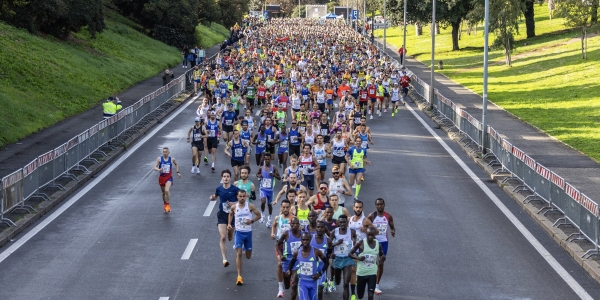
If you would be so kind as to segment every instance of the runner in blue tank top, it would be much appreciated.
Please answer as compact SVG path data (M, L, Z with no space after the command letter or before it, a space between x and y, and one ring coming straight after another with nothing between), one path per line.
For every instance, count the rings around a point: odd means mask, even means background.
M331 245L327 234L327 227L323 221L317 221L316 233L313 237L310 246L320 250L327 256L328 251L330 251ZM327 280L327 269L323 269L323 274L317 282L318 288L318 298L322 300L322 296L324 289L326 292L330 285L335 286L332 282Z
M231 159L231 165L233 169L234 173L234 181L237 181L239 178L239 174L240 168L244 165L246 158L244 149L250 146L245 141L240 138L240 132L234 129L232 139L228 142L226 147L225 152Z
M273 195L274 179L281 180L277 167L271 164L271 153L264 153L264 165L260 167L257 173L257 177L260 179L260 183L261 210L264 214L265 204L268 204L268 211L269 213L267 221L266 226L270 228L272 220L272 213L273 209L272 205ZM264 217L261 217L260 223L264 222Z
M298 281L298 293L299 299L313 300L317 300L317 281L323 274L324 270L328 269L329 261L322 251L313 247L310 244L313 237L308 233L303 233L301 237L302 246L298 251L293 254L292 259L287 271L288 275L292 270L292 266L297 267Z
M279 164L283 171L287 168L287 164L289 144L289 135L288 133L285 125L283 125L280 130L281 131L276 134L275 142L279 144L278 150L278 154Z
M177 163L175 159L169 156L170 152L169 148L165 147L162 150L162 156L157 159L154 166L154 170L160 172L159 179L159 184L161 188L162 193L162 197L164 205L164 212L171 212L170 203L170 188L173 182L172 171L174 164L177 175L180 179L182 177L178 169Z
M279 261L278 270L281 266L283 281L279 281L279 292L277 297L283 297L283 288L288 289L290 288L290 283L292 283L291 299L296 299L298 282L296 274L286 273L289 267L293 253L299 249L301 245L301 236L300 223L297 217L292 217L289 222L290 230L283 232L278 240L276 244L276 253Z
M254 137L253 142L256 146L255 153L256 162L257 166L261 165L263 161L263 157L266 149L266 145L268 137L265 133L265 129L263 125L261 125L258 132Z

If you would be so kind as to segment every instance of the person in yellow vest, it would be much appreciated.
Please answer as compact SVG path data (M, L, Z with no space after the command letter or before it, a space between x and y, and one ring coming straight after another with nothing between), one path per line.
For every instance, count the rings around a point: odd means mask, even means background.
M112 97L112 96L102 105L103 109L103 118L106 119L110 118L116 114L116 113L122 109L121 101L120 101L118 97Z

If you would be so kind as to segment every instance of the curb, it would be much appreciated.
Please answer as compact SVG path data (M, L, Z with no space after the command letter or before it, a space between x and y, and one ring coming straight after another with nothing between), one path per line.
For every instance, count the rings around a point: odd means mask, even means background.
M87 182L101 172L105 167L109 165L147 133L157 124L187 101L192 98L191 94L180 100L173 99L165 103L174 103L159 116L141 129L139 134L134 134L116 149L107 153L107 157L103 159L100 163L88 167L90 173L77 176L77 181L72 181L65 185L65 190L56 192L49 196L50 201L43 201L36 207L37 213L27 214L15 222L16 227L8 227L0 233L0 249L8 243L13 241L13 238L30 226L43 216L48 213L65 199L75 192Z
M414 95L409 95L413 100L415 105L426 115L460 147L479 167L485 171L492 180L502 188L504 192L514 200L521 208L526 213L559 245L594 279L600 283L600 263L593 259L585 259L581 257L587 251L578 244L574 242L568 241L568 235L559 228L553 226L554 222L538 212L540 208L532 204L532 202L524 203L525 196L517 192L512 192L516 186L509 183L502 183L503 179L508 175L499 175L493 174L495 169L489 166L487 161L479 156L476 152L471 151L472 149L467 147L464 143L460 142L460 136L452 136L451 127L448 127L436 121L431 112L427 103L415 99Z

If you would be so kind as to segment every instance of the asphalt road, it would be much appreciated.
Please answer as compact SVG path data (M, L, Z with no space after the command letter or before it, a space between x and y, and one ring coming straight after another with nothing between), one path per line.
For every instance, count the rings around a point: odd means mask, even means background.
M244 286L236 286L235 254L228 243L230 267L222 268L216 224L216 208L207 216L202 216L210 203L208 197L219 183L218 172L211 174L209 166L202 166L202 175L190 175L190 147L184 140L192 123L199 100L183 110L140 146L126 152L127 158L116 162L81 190L90 190L76 195L17 238L13 246L33 232L40 231L16 250L8 244L0 250L0 299L162 299L275 299L277 288L273 242L263 224L255 223L253 233L253 259L244 260ZM360 198L366 202L365 212L374 212L374 198L386 198L387 211L395 217L397 236L391 239L385 273L381 283L384 294L375 299L576 299L580 298L547 261L553 257L572 279L594 298L600 299L600 286L579 266L495 184L486 182L487 176L449 139L441 137L464 163L552 256L543 257L484 192L406 107L393 118L388 114L368 121L376 144L368 151L372 164L367 171ZM169 147L180 164L183 179L176 179L172 191L172 213L164 214L156 174L151 169L163 146ZM230 167L221 144L218 150L217 170ZM188 260L183 260L182 256L191 239L199 239ZM336 294L326 294L324 299L341 299L339 290Z

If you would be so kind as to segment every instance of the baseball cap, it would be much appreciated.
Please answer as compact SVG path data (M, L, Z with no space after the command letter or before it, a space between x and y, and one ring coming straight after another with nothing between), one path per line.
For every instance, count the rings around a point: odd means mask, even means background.
M228 103L227 106L229 107L233 107L234 106L233 103Z
M243 125L248 125L248 121L246 120L245 120L240 123Z
M201 118L200 117L196 117L194 121L196 122L200 122L201 120Z
M110 96L108 99L112 101L113 99L114 101L114 97Z
M339 172L340 170L338 166L336 165L332 167L332 172Z

